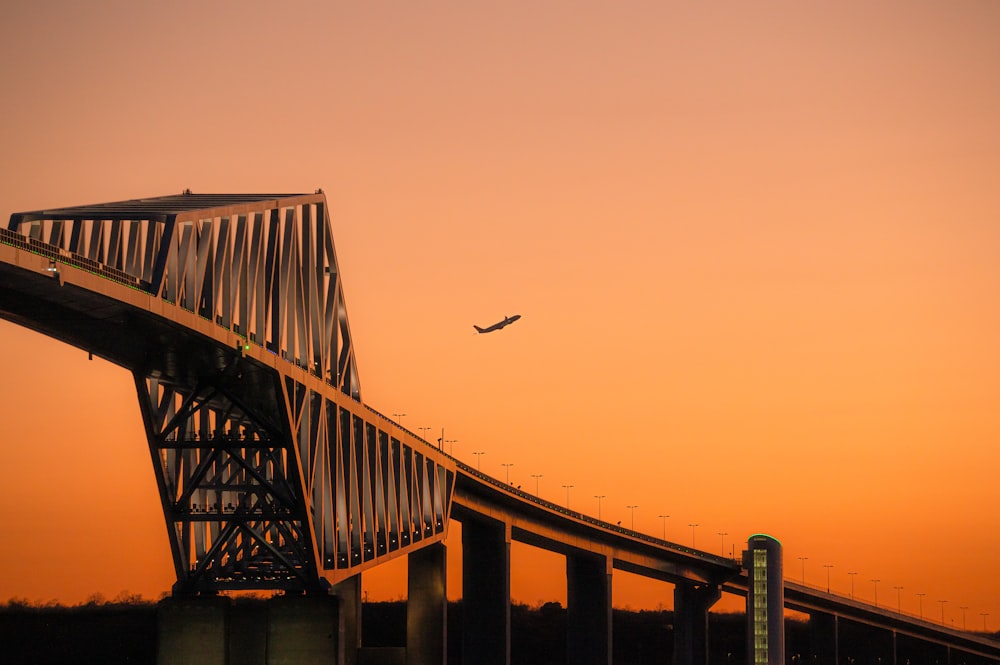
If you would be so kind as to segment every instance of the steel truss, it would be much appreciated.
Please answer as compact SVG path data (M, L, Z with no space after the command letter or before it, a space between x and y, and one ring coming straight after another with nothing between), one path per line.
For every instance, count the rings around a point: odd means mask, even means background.
M180 593L246 589L320 590L384 560L445 538L455 482L455 462L361 402L358 377L325 196L319 191L314 195L184 195L15 214L0 242L48 257L53 264L71 266L153 296L150 306L136 305L128 292L96 288L135 310L121 321L143 322L134 332L150 339L133 354L107 357L131 369L133 375L167 527Z

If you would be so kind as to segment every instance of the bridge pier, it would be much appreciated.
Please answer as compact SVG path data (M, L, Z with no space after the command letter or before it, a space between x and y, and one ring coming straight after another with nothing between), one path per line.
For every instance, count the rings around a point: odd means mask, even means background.
M810 650L816 663L820 665L839 665L839 618L835 615L816 611L810 614L808 623Z
M361 602L362 594L362 582L361 575L357 574L338 583L332 587L332 592L339 600L339 610L340 616L338 634L338 645L337 661L338 665L357 665L359 659L358 655L362 642Z
M576 665L611 665L612 659L612 562L608 557L569 553L566 557L567 567L567 662Z
M678 582L675 587L674 598L674 628L673 661L674 665L708 665L708 611L721 596L721 586L706 584L699 585Z
M408 556L408 596L406 614L406 665L447 665L447 602L446 571L447 553L445 544L437 543L412 552Z
M238 605L232 599L221 597L207 597L169 598L161 602L158 609L157 644L157 665L308 665L324 663L333 665L342 663L338 628L340 613L338 599L330 596L280 596L268 600L263 608L249 608Z
M464 519L462 524L463 572L463 607L462 662L466 665L510 665L510 553L511 533L510 524L487 519Z

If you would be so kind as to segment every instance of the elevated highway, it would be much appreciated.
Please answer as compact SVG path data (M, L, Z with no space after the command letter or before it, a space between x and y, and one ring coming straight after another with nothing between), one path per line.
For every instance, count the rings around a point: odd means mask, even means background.
M462 522L466 662L507 663L510 655L510 542L519 541L566 556L571 661L608 663L611 652L611 584L614 569L675 584L675 663L706 662L707 612L723 591L746 594L746 577L741 563L612 525L539 498L476 471L364 404L325 196L316 194L180 195L15 214L0 235L0 317L65 342L128 369L133 376L177 577L178 597L248 589L274 589L341 596L340 622L357 620L361 572L397 557L409 557L411 621L407 658L414 663L442 661L445 542L452 517ZM818 616L845 619L1000 662L1000 644L786 582L786 606ZM340 660L353 663L350 646Z

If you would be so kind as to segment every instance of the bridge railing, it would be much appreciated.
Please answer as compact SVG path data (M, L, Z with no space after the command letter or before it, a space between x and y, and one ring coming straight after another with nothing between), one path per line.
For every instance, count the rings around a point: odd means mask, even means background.
M148 293L152 290L150 283L114 267L93 260L86 257L4 228L0 227L0 243L15 247L49 259L53 264L53 268L57 270L60 263L74 267L121 284Z

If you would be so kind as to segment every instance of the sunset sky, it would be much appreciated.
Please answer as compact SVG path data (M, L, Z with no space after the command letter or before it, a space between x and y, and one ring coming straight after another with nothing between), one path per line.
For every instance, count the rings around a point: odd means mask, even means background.
M1000 41L1000 2L477 2L369 3L174 2L6 0L0 7L0 221L19 211L180 192L327 192L365 402L408 427L444 427L458 457L501 479L509 466L511 481L552 500L588 511L626 524L659 535L689 545L717 552L762 531L783 541L787 577L833 588L862 598L893 606L916 614L921 592L924 616L953 622L1000 628ZM6 322L0 324L0 597L73 602L126 590L156 599L173 581L167 538L131 378L126 371ZM537 573L563 564L517 546L513 597L528 602L565 598L565 588ZM647 607L669 601L670 586L639 584L623 575L615 578L615 604ZM478 337L472 329L516 313L524 318L500 332ZM392 596L392 584L371 581L374 597Z

